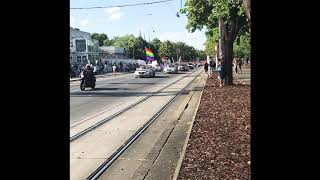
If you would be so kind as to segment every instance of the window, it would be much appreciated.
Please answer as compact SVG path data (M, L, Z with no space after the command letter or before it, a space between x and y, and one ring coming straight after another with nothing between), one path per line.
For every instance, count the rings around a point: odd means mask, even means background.
M92 51L92 46L90 45L88 45L88 52L92 52L93 50Z
M76 52L85 52L86 50L86 40L75 40L76 46Z
M87 61L87 57L86 56L82 56L82 62L86 63Z

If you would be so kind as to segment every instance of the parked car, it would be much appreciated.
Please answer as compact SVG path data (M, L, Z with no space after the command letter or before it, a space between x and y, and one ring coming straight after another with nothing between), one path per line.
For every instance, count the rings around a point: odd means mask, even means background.
M164 69L163 72L166 73L178 73L178 66L177 66L170 64L171 65L167 65Z
M144 65L142 65L138 67L134 73L135 78L142 77L155 77L155 71L152 67Z
M158 65L156 66L155 67L155 71L158 72L162 72L163 71L163 67Z
M190 68L188 69L194 69L195 67L191 64L186 65Z
M178 70L181 71L189 71L189 69L187 65L182 64L178 66Z

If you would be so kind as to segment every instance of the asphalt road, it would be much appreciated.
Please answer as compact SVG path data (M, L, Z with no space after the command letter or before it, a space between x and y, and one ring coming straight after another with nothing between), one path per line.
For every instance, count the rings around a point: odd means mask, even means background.
M134 78L134 76L130 74L125 75L121 75L113 77L103 78L97 78L96 88L93 90L87 87L85 91L81 91L79 86L79 82L70 83L70 125L74 124L98 113L106 109L111 108L127 101L132 98L139 96L145 96L150 94L147 90L155 87L158 85L165 83L171 78L177 76L181 76L184 74L166 74L162 73L157 73L155 78Z

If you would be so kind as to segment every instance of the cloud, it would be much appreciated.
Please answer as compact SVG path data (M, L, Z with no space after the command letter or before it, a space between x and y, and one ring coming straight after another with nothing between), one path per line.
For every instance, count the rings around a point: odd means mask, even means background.
M108 18L108 21L115 21L121 19L121 18L123 14L120 10L120 8L118 7L113 7L115 8L111 8L106 10Z
M116 13L120 11L120 7L115 7L105 10L108 12L106 13L112 14Z
M159 35L159 39L162 41L169 40L173 42L178 42L176 41L184 42L189 45L194 47L197 49L204 50L205 36L204 32L197 31L193 33L189 33L186 31L182 32L166 32Z
M110 21L114 21L120 19L122 15L122 13L116 13L112 14L109 18Z
M83 19L85 20L81 20L79 24L81 25L79 26L83 26L83 27L88 25L88 21L89 23L88 19Z

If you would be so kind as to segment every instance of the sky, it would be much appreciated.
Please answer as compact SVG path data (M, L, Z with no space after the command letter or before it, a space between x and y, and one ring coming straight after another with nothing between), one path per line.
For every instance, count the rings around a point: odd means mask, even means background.
M187 18L185 14L180 14L180 17L175 16L181 7L180 0L174 0L172 1L157 4L123 7L117 7L102 9L87 9L83 10L74 9L70 9L70 26L90 33L105 33L110 39L116 36L122 36L127 34L131 34L138 36L140 30L142 36L148 41L155 38L159 38L161 41L168 40L175 42L179 41L184 42L200 50L204 50L205 36L205 30L201 31L197 30L193 33L188 33L186 28ZM111 6L120 5L141 3L158 1L160 0L70 0L70 7L73 8L84 7ZM182 0L182 5L184 4L184 0Z

